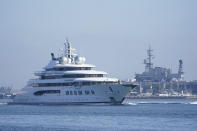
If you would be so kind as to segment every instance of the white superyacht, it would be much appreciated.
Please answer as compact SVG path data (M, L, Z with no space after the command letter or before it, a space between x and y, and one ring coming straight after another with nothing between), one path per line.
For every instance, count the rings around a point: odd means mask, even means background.
M107 74L106 72L93 70L94 66L89 64L85 64L85 57L80 57L76 54L76 50L71 47L70 43L66 40L65 46L65 50L64 55L56 58L52 52L51 54L52 58L48 65L44 69L44 70L39 72L35 72L36 79L30 79L26 87L22 89L20 94L17 94L13 101L14 102L10 104L75 104L96 103L106 103L121 104L125 98L136 85L131 83L124 84L119 80L115 78L110 78L106 76Z

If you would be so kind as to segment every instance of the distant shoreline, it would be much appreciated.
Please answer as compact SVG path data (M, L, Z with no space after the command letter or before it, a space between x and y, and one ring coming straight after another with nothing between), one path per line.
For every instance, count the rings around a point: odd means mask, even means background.
M194 95L190 96L128 96L125 98L130 99L197 99L197 95Z

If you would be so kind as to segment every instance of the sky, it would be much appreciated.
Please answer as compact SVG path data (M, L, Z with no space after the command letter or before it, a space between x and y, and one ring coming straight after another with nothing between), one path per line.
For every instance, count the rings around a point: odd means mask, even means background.
M153 61L155 66L160 66L170 68L175 74L178 70L178 60L182 59L184 63L185 80L197 80L197 62L196 58L197 54L197 12L197 0L16 0L0 0L0 85L7 86L13 86L14 89L20 89L24 87L29 79L33 78L35 71L39 71L46 66L51 58L50 53L53 52L57 55L59 50L64 48L63 42L68 38L73 47L77 49L79 55L86 57L87 63L96 65L96 70L100 70L108 72L112 76L122 79L133 78L136 73L142 73L144 70L143 59L147 58L146 51L150 44L153 50L154 57Z

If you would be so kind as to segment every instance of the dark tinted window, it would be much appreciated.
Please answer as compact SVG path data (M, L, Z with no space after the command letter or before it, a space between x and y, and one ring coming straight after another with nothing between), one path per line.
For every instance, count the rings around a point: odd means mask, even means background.
M69 95L69 91L66 91L66 95Z
M56 68L46 69L46 71L65 71L78 70L91 70L91 67L58 67L60 68Z
M91 90L91 93L94 94L95 94L94 90Z
M60 90L41 90L43 91L38 91L34 93L34 95L39 96L43 95L44 94L60 94Z
M85 94L88 95L90 93L89 90L85 90Z
M78 91L78 95L82 95L82 91Z
M93 77L103 77L103 74L71 74L69 75L55 76L42 76L39 78L44 79L53 79L66 78L80 78Z
M107 81L109 82L78 82L64 83L44 83L32 84L33 87L41 87L56 86L87 86L91 85L104 84L115 84L118 82L113 82Z

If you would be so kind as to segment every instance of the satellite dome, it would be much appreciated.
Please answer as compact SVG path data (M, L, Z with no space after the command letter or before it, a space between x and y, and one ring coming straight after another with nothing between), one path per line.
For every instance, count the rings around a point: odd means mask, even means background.
M75 56L75 63L78 64L84 64L86 60L85 57L81 57L77 56L76 58Z
M66 57L61 57L60 62L61 64L65 64L69 63L69 59Z

